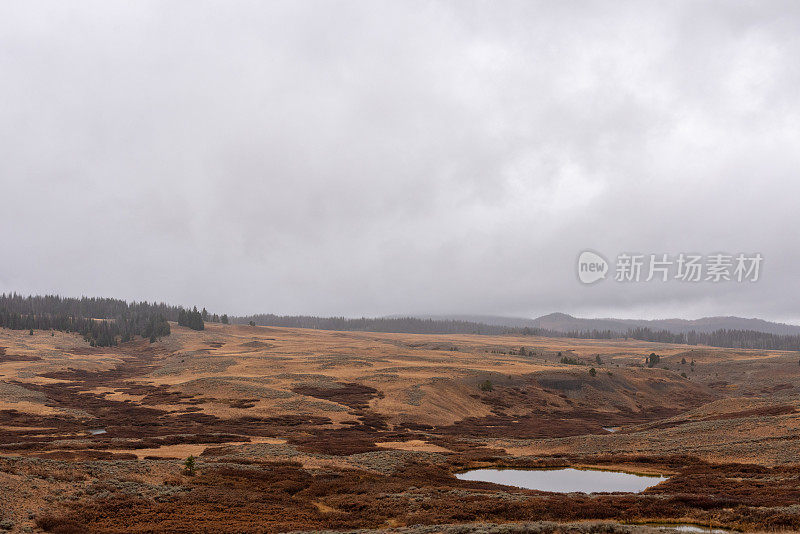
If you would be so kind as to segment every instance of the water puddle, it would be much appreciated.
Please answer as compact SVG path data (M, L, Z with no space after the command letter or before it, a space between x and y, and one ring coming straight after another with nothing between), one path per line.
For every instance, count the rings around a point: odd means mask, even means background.
M98 429L91 429L90 428L89 433L93 435L98 435L107 433L106 429L102 428Z
M602 492L631 492L638 493L667 479L668 477L639 475L614 471L566 468L560 469L530 469L526 470L512 469L480 469L455 474L458 479L465 480L489 482L529 489L552 492L568 493L575 492L593 493Z
M650 523L646 523L647 526L662 528L668 528L678 532L696 534L734 534L736 531L726 529L700 526L699 525L683 524Z

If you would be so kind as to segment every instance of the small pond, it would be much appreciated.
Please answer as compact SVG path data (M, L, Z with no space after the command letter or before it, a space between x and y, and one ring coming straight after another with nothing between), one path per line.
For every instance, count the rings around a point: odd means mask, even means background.
M672 530L684 533L711 534L734 534L736 531L726 529L710 527L705 527L696 525L686 524L651 523L646 523L647 526L655 527L668 528Z
M543 491L564 493L577 492L591 493L602 492L640 492L665 480L668 477L656 476L648 476L612 471L566 468L560 469L479 469L456 474L457 479L488 482Z
M89 433L93 435L98 435L107 433L106 429L100 428L98 429L91 429L90 428Z

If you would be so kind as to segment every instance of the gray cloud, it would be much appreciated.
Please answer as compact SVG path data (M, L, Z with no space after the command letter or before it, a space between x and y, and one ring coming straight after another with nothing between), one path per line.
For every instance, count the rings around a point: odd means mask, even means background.
M101 2L72 5L42 2L8 3L0 6L0 223L5 229L0 290L104 295L202 305L231 313L268 312L361 315L392 313L485 313L531 315L559 310L582 314L659 317L734 314L797 321L797 199L800 192L800 65L800 10L795 2L210 2ZM585 247L605 253L760 252L766 257L761 281L755 284L578 284L574 260Z

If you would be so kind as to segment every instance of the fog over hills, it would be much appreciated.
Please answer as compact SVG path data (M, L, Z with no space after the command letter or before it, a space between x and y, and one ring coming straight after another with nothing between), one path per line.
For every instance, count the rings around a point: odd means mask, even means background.
M460 320L501 326L540 328L562 332L596 330L600 331L609 330L623 333L632 328L649 328L653 330L665 330L675 333L687 333L691 331L707 333L722 329L739 330L749 330L778 335L800 335L800 326L789 324L766 321L761 319L726 316L707 317L691 320L674 318L654 320L603 318L581 318L558 312L532 319L512 317L474 315L416 316L422 318Z

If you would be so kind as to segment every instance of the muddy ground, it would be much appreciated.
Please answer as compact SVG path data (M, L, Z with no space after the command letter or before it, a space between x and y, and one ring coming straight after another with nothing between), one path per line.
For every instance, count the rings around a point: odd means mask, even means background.
M275 532L309 530L391 529L407 532L453 531L622 532L646 531L645 523L692 523L744 530L800 530L800 401L798 353L713 349L620 340L603 341L496 336L381 334L213 325L198 333L173 325L173 335L152 344L140 340L115 348L90 348L78 337L59 332L0 332L0 529L21 532ZM488 466L541 467L595 467L667 475L671 478L639 494L555 494L456 479L455 471ZM663 356L657 369L642 365L651 351ZM196 473L186 473L182 464L189 455L197 456ZM584 365L560 364L564 354Z

